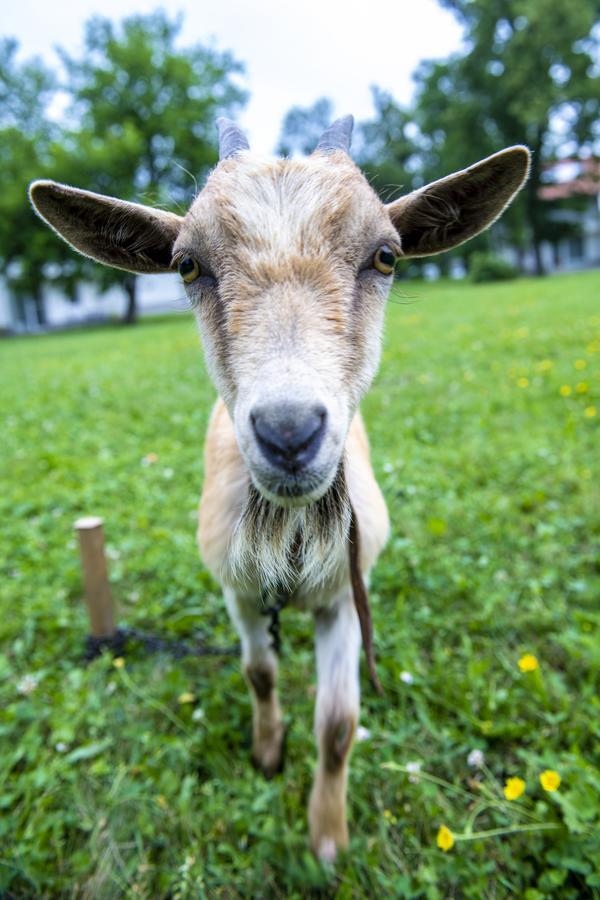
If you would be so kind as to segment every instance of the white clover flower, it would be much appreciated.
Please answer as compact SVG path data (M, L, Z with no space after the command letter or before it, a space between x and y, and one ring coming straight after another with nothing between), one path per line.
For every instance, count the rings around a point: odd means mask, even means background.
M55 744L55 750L59 753L64 753L69 749L69 745L62 741L60 741Z
M474 768L482 768L485 762L484 752L479 749L472 749L468 755L467 760L468 765Z
M39 677L32 674L25 674L17 684L17 690L19 694L26 696L30 695L37 687L39 682Z
M412 673L408 671L401 671L399 678L404 684L411 685L414 683L414 677Z
M199 707L194 709L191 717L193 721L198 722L204 719L205 714L203 709Z
M371 731L367 728L363 726L359 725L356 730L356 741L361 742L370 739L371 735Z
M411 761L406 764L406 769L409 774L409 781L415 784L419 783L420 779L419 777L421 772L422 765L422 761Z

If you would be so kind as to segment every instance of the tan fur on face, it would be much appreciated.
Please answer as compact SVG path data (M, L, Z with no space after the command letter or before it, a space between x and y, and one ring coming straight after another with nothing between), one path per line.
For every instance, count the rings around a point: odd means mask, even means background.
M381 314L390 281L373 271L361 278L359 268L370 265L373 253L383 241L398 246L398 238L382 205L361 173L344 153L310 157L303 160L259 160L244 152L218 166L189 212L174 250L197 255L201 264L208 266L218 280L218 292L191 288L190 295L198 304L197 314L212 373L230 408L241 381L250 377L264 356L277 347L296 346L306 360L306 344L314 348L313 357L328 355L328 373L337 368L338 381L346 383L354 405L369 384L377 361Z

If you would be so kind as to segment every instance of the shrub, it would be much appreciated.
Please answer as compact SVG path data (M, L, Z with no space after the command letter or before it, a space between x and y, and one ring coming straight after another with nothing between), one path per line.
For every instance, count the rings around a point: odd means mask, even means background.
M517 277L519 273L517 269L511 264L502 258L493 253L477 251L472 255L470 263L469 276L470 280L474 283L478 283L494 281L507 280Z

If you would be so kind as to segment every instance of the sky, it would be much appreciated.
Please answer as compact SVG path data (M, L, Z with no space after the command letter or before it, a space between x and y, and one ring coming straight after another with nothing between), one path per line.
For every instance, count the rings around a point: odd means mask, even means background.
M210 3L184 0L167 7L170 14L184 13L184 25L180 44L209 43L221 50L231 50L236 58L247 66L243 83L252 96L239 119L255 152L271 153L276 145L284 115L291 106L308 106L323 95L332 98L337 116L351 113L359 120L372 115L371 85L390 91L400 103L410 101L413 91L412 74L421 59L445 57L461 46L461 30L451 14L441 9L435 0L380 0L372 4L364 0L214 0ZM73 54L81 50L84 22L94 14L118 20L129 14L152 12L159 4L154 0L54 0L21 0L3 6L0 36L18 38L23 56L41 55L49 62L56 62L54 47L60 44Z

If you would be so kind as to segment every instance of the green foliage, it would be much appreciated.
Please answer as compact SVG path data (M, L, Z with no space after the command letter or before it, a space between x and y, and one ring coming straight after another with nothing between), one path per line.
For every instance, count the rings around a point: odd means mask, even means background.
M202 179L217 160L215 120L219 114L234 113L246 97L234 80L243 68L229 53L221 53L210 47L194 45L181 50L179 42L183 26L182 18L171 19L161 10L148 15L137 15L126 18L118 25L105 18L95 17L86 24L84 51L80 59L61 54L73 100L72 117L81 127L81 135L88 141L95 140L105 147L104 154L86 174L87 178L102 179L103 187L111 182L113 195L175 209L180 204L188 205L195 192L194 178Z
M331 124L333 117L333 103L327 98L320 98L308 108L296 106L289 110L283 120L281 132L277 149L277 153L283 156L291 156L295 153L306 155L312 153L317 145L324 130Z
M164 11L126 18L118 25L98 16L87 23L82 55L76 58L60 52L66 74L61 89L71 102L71 109L60 123L50 121L46 111L58 88L57 78L36 60L18 63L16 41L0 41L0 157L0 265L18 302L33 296L43 321L43 285L57 284L76 300L78 282L93 280L101 290L122 284L128 297L128 320L135 319L135 278L129 274L93 265L79 257L36 219L26 200L27 185L35 178L51 178L94 191L184 212L209 168L217 161L215 118L221 114L233 114L247 97L237 82L243 67L230 55L202 45L180 46L182 19L170 19Z
M470 261L469 278L474 283L482 283L486 282L508 280L516 278L518 273L514 266L501 257L495 254L478 251L471 254Z
M509 228L512 242L521 247L526 241L525 224L537 257L538 272L543 271L538 247L551 223L552 205L539 199L543 159L554 158L558 152L577 153L581 147L590 151L598 138L599 100L592 76L599 49L598 10L596 0L582 0L574 9L548 0L500 0L494 4L484 0L442 0L443 5L454 11L465 26L466 50L443 61L424 61L414 75L417 84L416 109L417 122L427 142L424 148L428 171L441 178L447 171L464 165L465 146L476 159L511 144L526 143L533 152L531 173L522 197L503 218L504 228Z
M334 872L322 869L308 853L305 814L314 754L312 723L315 684L312 621L291 609L283 615L282 698L290 726L285 773L267 783L249 766L250 704L237 659L148 657L134 647L120 669L107 657L85 666L81 655L86 623L72 522L81 514L104 515L113 590L123 623L175 637L194 636L224 647L236 641L218 587L199 563L194 541L197 500L202 477L202 440L214 394L203 369L195 326L187 316L144 322L135 331L110 328L5 342L0 357L4 420L0 476L0 585L0 891L16 898L71 896L116 897L474 897L580 898L597 896L600 846L599 700L599 510L597 458L600 384L599 275L590 274L476 287L457 283L413 284L389 306L381 375L364 405L377 474L391 511L392 537L370 580L379 669L386 695L376 698L363 677L362 723L371 734L354 749L350 781L351 850ZM527 787L519 800L506 801L502 789L510 776L521 776ZM559 772L563 783L553 794L543 790L538 777L546 768ZM456 836L446 854L435 845L442 823ZM524 654L535 654L539 668L523 674L517 665ZM469 765L468 754L481 749L485 765Z
M28 298L32 298L39 322L45 321L41 287L45 280L50 280L53 264L60 264L69 255L66 246L56 248L56 239L49 233L43 234L26 200L27 185L48 163L49 147L58 129L47 120L45 110L56 92L56 77L37 59L20 62L17 58L18 45L15 40L0 40L0 188L0 272L9 287L21 317L25 316L24 306Z

